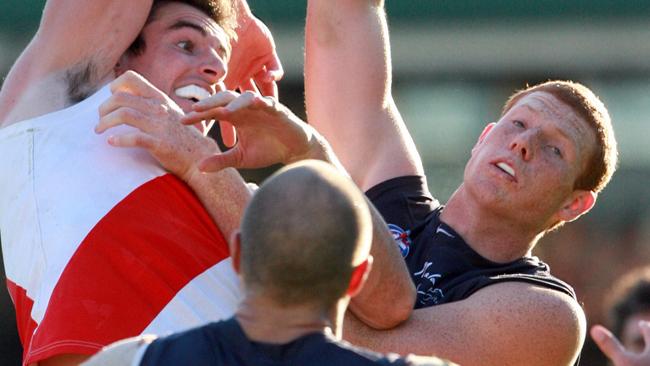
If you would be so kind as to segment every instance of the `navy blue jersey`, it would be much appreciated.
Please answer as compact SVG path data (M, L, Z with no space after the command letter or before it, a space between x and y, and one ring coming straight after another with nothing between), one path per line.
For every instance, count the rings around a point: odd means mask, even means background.
M213 323L169 336L157 339L148 346L140 364L145 365L191 365L266 366L293 365L299 366L364 365L415 365L420 363L413 363L396 355L384 355L355 347L345 342L323 333L313 333L299 338L287 344L272 344L249 341L236 319L232 318L228 320ZM437 361L426 365L446 365L446 363Z
M574 291L569 285L551 275L549 266L535 257L524 257L509 263L496 263L486 259L473 250L453 229L440 220L440 213L444 207L432 197L427 188L425 178L420 176L406 176L388 180L370 189L366 194L384 218L399 246L417 290L416 309L465 299L480 289L492 284L507 281L523 281L562 292L576 298Z

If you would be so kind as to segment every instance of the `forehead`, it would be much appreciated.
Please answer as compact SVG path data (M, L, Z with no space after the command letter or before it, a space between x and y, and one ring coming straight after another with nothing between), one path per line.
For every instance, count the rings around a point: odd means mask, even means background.
M514 104L504 117L517 117L522 115L534 120L529 122L540 124L568 139L581 152L588 154L593 150L596 143L596 138L595 133L586 120L575 111L570 106L548 92L537 91L524 96Z
M199 9L188 4L177 2L170 2L162 5L157 9L151 20L145 27L144 31L151 30L153 34L160 34L161 31L170 31L182 28L182 25L188 25L200 32L206 37L224 47L229 48L229 38L224 30L216 21Z

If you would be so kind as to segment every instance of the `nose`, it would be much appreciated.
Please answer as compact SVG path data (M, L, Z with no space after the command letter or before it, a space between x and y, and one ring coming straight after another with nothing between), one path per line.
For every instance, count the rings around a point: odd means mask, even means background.
M215 84L223 81L227 72L227 64L219 54L213 50L206 52L206 55L202 58L200 66L200 72L206 79L210 84Z
M534 154L534 141L538 133L537 129L529 129L516 135L510 145L510 149L520 155L523 160L528 161L532 159Z

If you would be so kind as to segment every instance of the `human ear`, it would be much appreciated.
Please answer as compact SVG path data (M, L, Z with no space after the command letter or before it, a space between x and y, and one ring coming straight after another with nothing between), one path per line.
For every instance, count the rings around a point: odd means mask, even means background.
M569 222L574 220L586 213L594 206L597 198L597 193L589 190L574 190L569 198L565 202L559 212L559 219L562 221Z
M373 258L370 254L361 264L353 268L353 270L348 288L346 291L346 295L353 297L359 293L365 283L372 266Z
M484 128L479 137L477 141L477 145L481 143L496 124L496 122L489 122Z

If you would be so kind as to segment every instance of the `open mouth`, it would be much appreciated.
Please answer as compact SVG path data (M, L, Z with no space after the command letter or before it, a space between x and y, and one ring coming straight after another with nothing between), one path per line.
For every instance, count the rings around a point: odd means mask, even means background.
M516 179L516 175L514 170L511 166L504 162L500 162L496 164L495 164L498 168L504 172L509 175L514 179Z
M175 95L182 98L187 99L195 103L203 99L210 97L212 95L208 91L194 84L191 84L177 89L174 91Z

